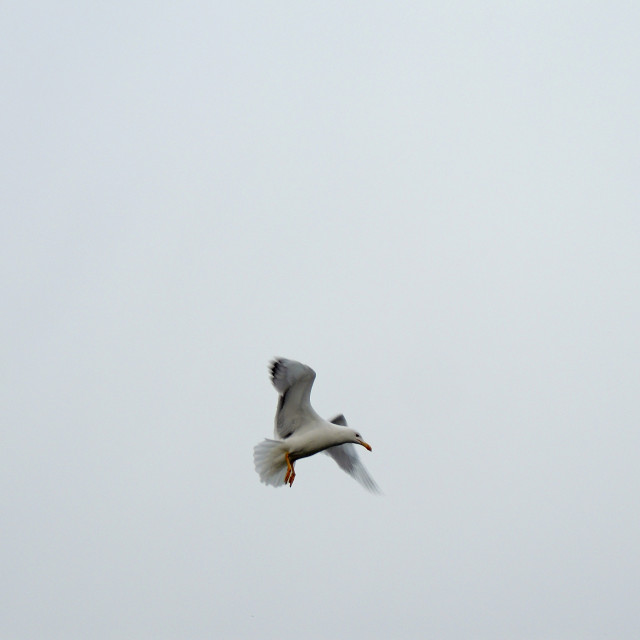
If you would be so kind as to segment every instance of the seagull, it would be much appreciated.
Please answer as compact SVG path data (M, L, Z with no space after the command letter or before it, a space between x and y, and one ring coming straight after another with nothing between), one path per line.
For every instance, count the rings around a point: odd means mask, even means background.
M322 452L330 456L345 471L371 492L379 492L379 488L360 461L354 444L358 444L371 452L371 447L358 432L348 427L346 420L341 414L328 421L319 416L310 404L310 393L316 374L312 368L299 362L283 358L276 358L270 365L271 380L279 395L279 399L275 419L274 439L266 439L254 447L254 463L261 482L273 486L292 485L296 476L294 465L297 460Z

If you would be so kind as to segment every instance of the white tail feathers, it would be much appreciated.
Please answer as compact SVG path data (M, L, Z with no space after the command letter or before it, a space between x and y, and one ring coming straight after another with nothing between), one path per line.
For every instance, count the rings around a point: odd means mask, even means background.
M261 482L273 486L284 486L284 480L287 468L285 457L287 450L285 442L268 439L266 439L254 447L254 460L255 468L260 477Z

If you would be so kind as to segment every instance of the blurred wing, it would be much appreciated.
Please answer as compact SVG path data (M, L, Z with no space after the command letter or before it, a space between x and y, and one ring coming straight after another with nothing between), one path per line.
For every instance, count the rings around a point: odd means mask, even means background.
M371 477L360 460L356 449L356 445L349 443L332 447L325 450L325 453L334 459L338 466L350 475L367 489L374 493L380 493L379 487Z
M349 474L367 489L374 493L380 493L380 489L361 462L357 452L356 445L349 443L332 447L323 451L328 455L337 463L339 467ZM347 426L347 422L344 415L340 414L331 420L332 423L342 426Z
M310 393L316 375L313 369L299 362L282 358L278 358L271 363L271 379L274 386L280 395L275 420L275 436L284 439L290 436L302 425L317 417L310 403Z

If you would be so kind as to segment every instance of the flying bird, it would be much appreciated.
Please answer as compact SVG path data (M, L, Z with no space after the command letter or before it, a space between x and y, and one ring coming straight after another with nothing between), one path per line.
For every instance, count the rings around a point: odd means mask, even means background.
M254 447L254 463L261 482L273 486L292 485L296 476L294 465L297 460L322 452L333 458L338 465L371 492L379 492L379 488L359 459L355 445L361 445L371 452L371 446L364 441L360 433L348 427L343 414L328 421L319 416L310 404L310 392L317 373L311 368L299 362L279 357L270 364L271 381L279 394L279 399L275 419L274 439L266 439Z

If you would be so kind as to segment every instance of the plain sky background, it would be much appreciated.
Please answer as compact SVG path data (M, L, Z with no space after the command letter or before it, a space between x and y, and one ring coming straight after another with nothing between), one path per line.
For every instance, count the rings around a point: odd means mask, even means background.
M640 625L640 390L640 4L632 2L5 2L0 9L2 223L0 264L2 287L0 637L4 640L283 638L399 638L539 640L636 639ZM299 462L293 489L261 486L252 464L253 445L272 434L276 398L266 368L273 355L299 359L318 371L311 401L325 417L342 412L374 448L360 455L385 495L371 496L324 455Z

